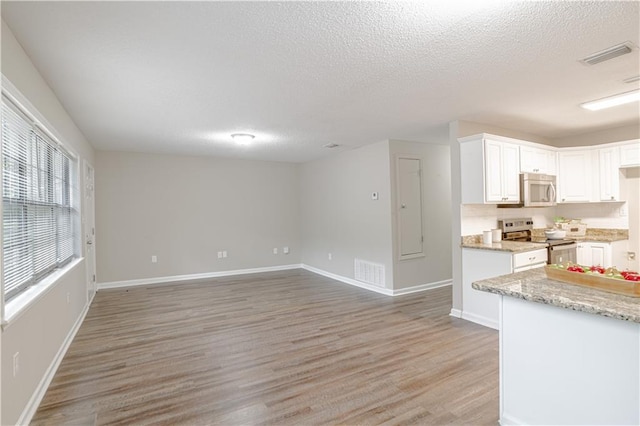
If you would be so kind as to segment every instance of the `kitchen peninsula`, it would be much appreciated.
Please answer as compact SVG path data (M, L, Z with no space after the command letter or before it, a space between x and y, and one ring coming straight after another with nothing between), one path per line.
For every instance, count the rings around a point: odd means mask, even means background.
M516 424L640 424L640 298L619 295L548 279L543 268L530 270L474 282L474 289L499 295L500 365L500 421L501 425Z

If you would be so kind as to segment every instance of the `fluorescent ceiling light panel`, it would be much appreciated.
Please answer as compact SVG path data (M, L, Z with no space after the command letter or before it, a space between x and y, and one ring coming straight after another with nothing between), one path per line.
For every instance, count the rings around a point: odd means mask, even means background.
M252 141L255 137L254 135L241 133L235 133L237 134L232 134L231 136L234 141L240 145L246 145L252 142Z
M580 105L583 108L593 111L604 109L629 103L637 102L640 101L640 89L632 91L623 93L615 95L597 100L584 103Z

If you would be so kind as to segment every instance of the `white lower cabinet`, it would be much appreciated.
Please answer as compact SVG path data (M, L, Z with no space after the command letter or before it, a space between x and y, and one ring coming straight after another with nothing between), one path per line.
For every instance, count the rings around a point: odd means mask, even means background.
M627 254L628 240L611 242L595 242L583 241L578 243L577 250L577 263L586 266L592 266L599 265L606 268L614 266L619 270L623 270L629 268L629 262L627 259Z
M499 295L476 290L472 288L472 282L544 266L547 261L547 249L545 248L524 252L516 253L505 251L463 248L462 253L462 260L463 270L462 279L463 283L462 288L463 301L461 318L495 329L499 329Z

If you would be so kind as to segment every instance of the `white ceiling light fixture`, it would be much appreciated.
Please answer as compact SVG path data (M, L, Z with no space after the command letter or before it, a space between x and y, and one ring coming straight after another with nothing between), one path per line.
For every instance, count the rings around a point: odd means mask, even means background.
M632 52L635 47L636 46L629 41L616 45L595 53L579 61L586 65L593 65L618 57Z
M592 111L596 111L612 107L621 105L640 101L640 88L635 90L611 96L593 101L587 102L580 105L581 107Z
M239 145L247 145L251 143L255 137L254 135L246 133L234 133L236 134L231 134L231 139Z

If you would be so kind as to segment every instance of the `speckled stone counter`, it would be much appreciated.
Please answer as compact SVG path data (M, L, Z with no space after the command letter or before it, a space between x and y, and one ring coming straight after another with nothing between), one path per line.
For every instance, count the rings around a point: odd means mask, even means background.
M475 236L471 236L471 238L463 237L463 241L461 245L462 248L468 248L509 252L516 253L523 252L545 248L548 244L539 242L528 242L506 241L495 242L489 245L482 243L482 236L480 236L479 241Z
M567 236L568 239L573 239L579 241L609 242L628 240L628 229L615 229L593 228L587 228L584 236ZM537 228L532 230L532 237L538 239L546 239L544 232L546 228Z
M532 270L501 276L472 283L474 289L487 292L554 306L571 310L584 312L636 323L640 323L640 298L636 298L619 295L585 287L548 279L543 268L537 268Z

